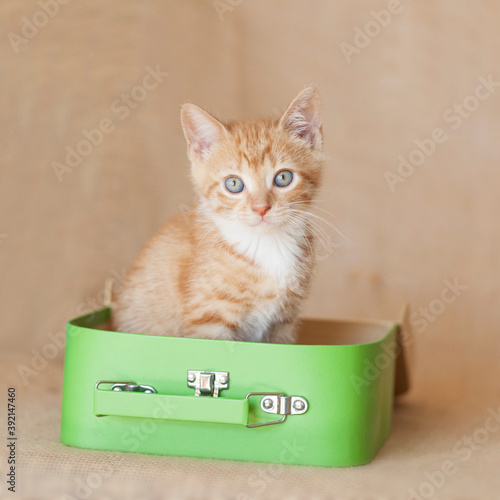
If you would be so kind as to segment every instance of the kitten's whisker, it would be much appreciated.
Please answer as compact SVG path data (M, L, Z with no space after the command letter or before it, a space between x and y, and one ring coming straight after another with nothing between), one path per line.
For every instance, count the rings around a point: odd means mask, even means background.
M290 216L286 216L285 219L286 223L290 225L299 233L298 235L305 241L311 255L314 254L313 248L311 246L308 236L304 231L303 225L298 221L294 219Z
M195 255L197 251L201 244L204 240L206 237L210 232L215 230L214 227L210 227L208 230L200 240L194 251L194 253Z
M300 227L300 231L302 234L302 228L305 226L312 234L321 245L325 251L329 251L331 249L335 250L330 237L316 222L303 217L299 214L295 219L290 216L287 216L286 219L289 223L295 227ZM312 250L307 238L307 242L311 252Z
M215 245L220 241L221 237L220 233L216 233L214 240L213 238L212 244L208 253L210 254L214 249Z
M331 201L330 199L326 199L322 200L318 199L312 199L308 200L301 200L297 201L287 202L288 205L298 205L305 204L303 205L313 204L317 202L322 202Z
M315 221L311 220L306 220L306 223L310 225L310 230L314 232L314 233L322 243L324 245L325 245L324 241L330 242L331 239L324 229L319 226Z
M319 245L321 245L321 248L328 253L331 251L336 252L335 247L330 237L324 233L320 227L316 225L312 225L308 228L314 236Z
M336 249L329 235L313 220L308 219L306 216L301 213L297 214L297 219L301 220L304 224L309 225L309 229L316 238L322 249L328 253L336 253Z
M299 206L311 206L311 208L318 210L319 210L334 218L336 217L333 214L326 210L320 207L317 207L313 205L306 205L302 203L304 202L292 202L288 204L290 205Z
M289 206L309 207L324 211L325 212L330 215L330 216L335 217L334 215L324 209L320 207L315 206L315 203L322 202L326 202L330 200L314 200L312 201L306 201L290 202L286 205Z
M198 206L194 206L194 207L188 210L184 211L181 210L179 213L179 217L183 219L186 219L188 216L193 215L199 213L199 209L200 210Z
M297 212L302 214L306 214L319 220L334 230L347 241L350 241L340 230L331 223L325 219L325 218L306 210L301 210L301 211L293 209L291 209L291 212Z
M307 224L315 225L325 236L329 236L328 235L324 229L315 221L307 217L312 214L302 210L295 210L293 209L289 212L295 213L298 219L302 220L303 221Z

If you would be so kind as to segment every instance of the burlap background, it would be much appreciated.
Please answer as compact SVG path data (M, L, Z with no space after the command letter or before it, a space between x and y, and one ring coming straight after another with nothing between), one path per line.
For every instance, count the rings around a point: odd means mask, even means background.
M458 470L432 498L497 498L498 434L490 432L465 463L452 451L456 441L481 429L491 408L498 410L499 295L500 131L499 3L492 1L274 1L247 0L195 1L7 1L0 4L0 259L1 349L14 355L3 367L15 376L21 364L36 368L27 385L18 379L25 428L24 466L44 477L46 491L64 491L64 482L92 470L85 460L115 460L107 456L64 449L57 443L62 349L58 341L67 319L101 305L105 278L119 280L143 243L169 215L185 210L191 199L185 146L178 120L180 103L190 100L227 119L279 112L306 84L315 83L323 95L325 146L329 156L321 207L332 213L345 239L327 228L336 251L325 251L305 313L326 317L395 318L403 300L413 303L418 365L414 369L415 388L403 409L396 410L393 436L372 466L342 471L285 469L260 496L282 498L286 492L331 491L341 498L404 498L410 488L418 489L448 456L457 462ZM165 481L203 484L210 480L234 499L238 492L259 496L246 482L262 466L139 457L127 458L126 477L152 477ZM402 159L421 165L407 167L391 191L386 172L397 172ZM61 171L69 148L86 155ZM97 488L92 498L120 498ZM85 150L86 134L96 143ZM134 498L151 498L141 490ZM42 487L31 498L41 498Z

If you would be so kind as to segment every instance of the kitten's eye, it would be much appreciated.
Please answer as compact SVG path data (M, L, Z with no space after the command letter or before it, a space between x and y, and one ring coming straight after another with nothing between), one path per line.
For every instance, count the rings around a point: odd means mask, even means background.
M278 173L275 177L274 182L276 186L281 187L285 187L289 185L292 182L293 178L293 174L291 171L287 170L283 170Z
M244 188L244 184L242 180L237 177L230 177L225 180L225 188L232 193L237 193L241 192Z

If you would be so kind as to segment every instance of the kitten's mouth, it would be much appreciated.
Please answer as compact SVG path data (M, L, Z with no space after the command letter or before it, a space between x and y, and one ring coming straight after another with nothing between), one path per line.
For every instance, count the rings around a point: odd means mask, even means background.
M269 225L270 224L269 221L265 220L264 218L260 218L260 219L256 221L248 222L249 224L250 225L254 227L265 225Z
M278 220L270 220L267 218L262 217L258 220L250 220L246 222L249 226L261 229L266 229L272 227L276 227L281 222Z
M261 218L253 218L243 219L243 222L247 225L251 227L264 227L272 225L273 223L263 217L259 217Z
M257 217L248 216L244 216L240 218L241 222L250 227L261 229L266 229L271 227L275 227L281 225L283 221L281 217L277 217L275 213L271 215L267 214L266 215Z

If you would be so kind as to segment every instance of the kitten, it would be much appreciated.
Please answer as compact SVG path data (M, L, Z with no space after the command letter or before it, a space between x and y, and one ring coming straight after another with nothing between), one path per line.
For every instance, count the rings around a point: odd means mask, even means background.
M199 202L194 209L167 222L140 253L113 305L113 326L116 331L201 338L283 343L293 343L298 314L307 292L314 265L314 236L308 210L320 183L323 163L320 101L316 88L308 87L296 97L280 119L222 123L194 104L183 104L181 112L182 127L187 141L193 184Z

